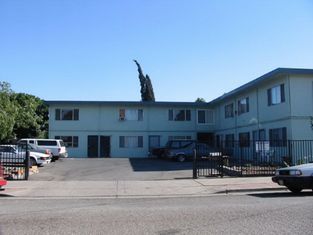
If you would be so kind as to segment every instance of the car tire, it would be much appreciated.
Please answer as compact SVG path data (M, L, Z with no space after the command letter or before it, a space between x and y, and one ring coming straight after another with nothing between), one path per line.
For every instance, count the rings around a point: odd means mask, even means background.
M185 162L186 158L186 156L181 154L177 156L176 159L178 162Z
M302 190L302 188L291 186L287 186L288 189L293 193L300 193Z
M32 157L30 157L29 162L29 167L36 166L37 164L36 160Z

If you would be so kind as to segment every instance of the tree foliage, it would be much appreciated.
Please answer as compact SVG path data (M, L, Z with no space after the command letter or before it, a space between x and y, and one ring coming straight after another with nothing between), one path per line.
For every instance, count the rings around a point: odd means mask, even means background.
M5 82L0 82L0 141L7 141L14 138L41 137L46 137L48 128L48 109L43 100L39 98L29 94L21 93L14 93L11 89L10 84Z
M204 98L202 98L198 97L195 102L201 103L205 103L206 102Z
M143 72L139 63L135 60L134 61L136 64L138 69L139 77L141 88L141 95L142 101L155 101L155 98L153 89L151 80L149 76L148 75L144 76Z
M14 123L15 125L16 108L11 100L13 92L12 91L10 87L10 84L5 82L0 82L0 141L2 140L6 140L11 138L14 136L13 131Z

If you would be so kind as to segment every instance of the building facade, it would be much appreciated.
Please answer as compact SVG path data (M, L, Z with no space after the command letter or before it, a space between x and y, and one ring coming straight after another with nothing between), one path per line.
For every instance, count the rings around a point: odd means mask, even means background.
M49 107L49 138L62 138L69 150L69 155L73 157L147 157L151 148L158 147L165 145L168 140L175 139L201 139L205 141L213 140L213 132L215 122L214 111L209 109L207 103L165 102L102 102L76 101L48 101Z
M68 147L70 157L147 157L151 148L165 145L168 140L175 139L195 139L207 142L213 146L224 141L238 140L242 141L263 140L298 140L313 139L313 69L298 69L278 68L208 103L186 102L112 102L70 101L47 101L49 108L49 138L62 138Z

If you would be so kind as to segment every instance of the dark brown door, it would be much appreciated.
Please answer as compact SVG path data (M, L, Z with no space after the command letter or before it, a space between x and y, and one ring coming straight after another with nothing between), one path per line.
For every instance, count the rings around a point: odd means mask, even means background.
M106 157L106 158L110 157L110 136L100 136L100 157Z
M97 136L91 135L93 136L88 136L88 157L98 157L98 136Z

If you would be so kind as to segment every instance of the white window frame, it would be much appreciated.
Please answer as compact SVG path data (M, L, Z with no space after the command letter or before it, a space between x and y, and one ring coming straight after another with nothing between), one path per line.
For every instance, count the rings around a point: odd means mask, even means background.
M284 84L280 84L268 89L267 96L268 94L268 104L269 106L276 105L280 104L285 102L285 97Z
M168 112L168 120L171 121L176 121L178 122L189 121L187 122L191 121L191 110L189 109L169 109ZM178 114L183 111L184 112L183 116L184 114L183 120L181 120L177 119ZM189 113L189 115L186 114Z
M248 113L250 109L249 104L249 97L247 97L239 99L237 103L238 103L238 115L245 114L243 113Z
M77 136L55 136L55 139L59 139L63 140L63 144L64 143L66 147L71 148L78 148L79 146L79 137ZM71 141L67 141L69 137L70 139L71 137Z
M119 147L122 148L143 148L143 136L120 136L119 139Z
M56 108L55 111L55 120L58 121L78 121L79 119L79 109L73 108ZM64 118L64 114L66 111L70 111L71 113L71 117L70 119L66 119Z
M143 109L138 109L124 108L120 108L119 111L119 120L122 121L143 121L144 117L144 113Z
M224 107L224 113L225 119L229 118L233 118L234 116L234 103L228 103L230 104L226 104ZM229 111L228 108L228 107L231 107L231 112L227 112Z
M197 112L197 124L199 125L203 125L214 124L214 111L210 109L198 109ZM199 122L199 114L200 110L202 112L204 112L204 122ZM208 119L210 119L209 117L211 116L211 120Z

